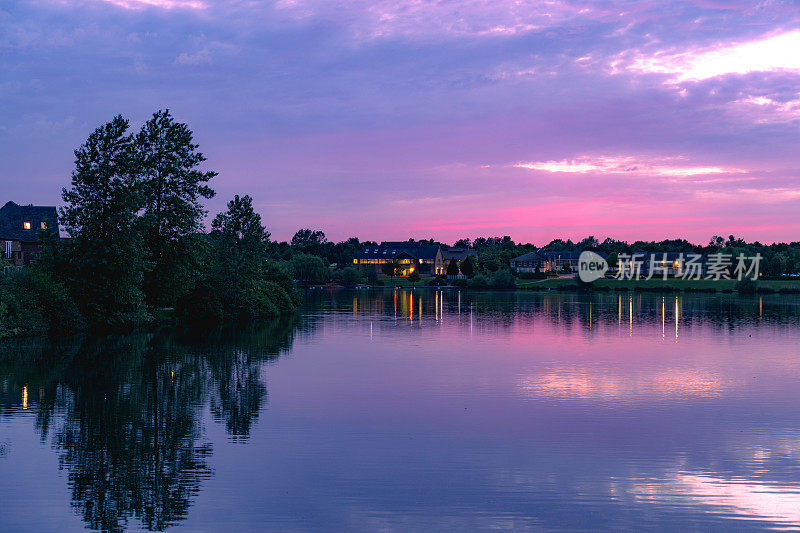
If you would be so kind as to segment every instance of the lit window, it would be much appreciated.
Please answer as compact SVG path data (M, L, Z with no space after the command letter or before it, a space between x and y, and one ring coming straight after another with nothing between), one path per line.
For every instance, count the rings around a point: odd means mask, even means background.
M31 228L31 223L29 222L24 222L24 224L23 225L25 230L30 230Z
M41 229L47 229L47 223L43 221L40 224Z

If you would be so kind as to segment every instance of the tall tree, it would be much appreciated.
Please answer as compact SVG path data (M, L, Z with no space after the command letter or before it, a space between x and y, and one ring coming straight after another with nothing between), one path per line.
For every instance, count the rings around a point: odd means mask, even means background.
M447 268L446 269L446 274L449 276L455 276L459 275L459 269L458 262L454 259L452 259L448 264Z
M267 242L269 234L261 224L261 218L254 210L251 196L236 196L228 205L228 210L218 215L213 222L203 276L188 293L181 298L177 307L177 316L203 322L217 322L234 319L243 320L289 313L296 309L297 299L293 282L288 272L277 264L267 260Z
M138 171L128 121L120 115L95 130L75 152L75 167L71 179L71 188L62 190L62 199L67 205L61 211L61 220L72 239L69 246L66 271L74 298L89 321L97 325L117 326L134 324L145 320L147 316L140 286L146 266L145 251L137 221L140 200L134 178Z
M322 255L323 249L328 242L324 232L319 230L301 229L296 232L291 241L292 248L300 252L315 255Z
M139 168L138 181L140 186L146 232L146 243L153 269L145 274L144 288L148 303L157 306L171 305L180 294L185 289L193 271L191 267L197 247L193 240L201 227L202 220L206 213L200 202L202 198L212 198L216 193L206 184L218 174L212 171L203 171L198 168L206 159L193 142L193 133L185 123L176 122L168 110L159 110L143 126L134 139Z
M467 277L472 277L474 274L474 266L470 255L467 255L460 265L460 269L462 273Z

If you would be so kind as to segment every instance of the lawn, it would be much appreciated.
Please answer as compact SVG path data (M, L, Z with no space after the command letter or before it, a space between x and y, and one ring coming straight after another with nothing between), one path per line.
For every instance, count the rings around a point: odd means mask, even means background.
M594 282L593 287L599 289L607 289L611 290L620 289L633 290L637 288L651 290L660 288L678 290L733 290L736 284L736 280L699 280L677 279L624 280L608 279L602 279ZM532 289L556 289L560 287L576 285L577 281L573 278L553 278L545 280L518 280L518 287ZM777 291L783 288L800 290L800 280L759 280L758 287Z

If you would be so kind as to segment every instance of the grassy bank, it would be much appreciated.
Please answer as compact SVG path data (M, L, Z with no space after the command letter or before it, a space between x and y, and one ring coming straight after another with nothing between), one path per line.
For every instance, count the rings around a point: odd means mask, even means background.
M731 291L735 289L736 280L721 280L717 281L709 280L670 279L630 280L602 279L596 281L591 285L596 290L665 290L684 291ZM536 290L577 288L577 280L573 278L555 278L544 280L518 280L518 288ZM758 289L762 290L778 292L782 290L789 291L800 291L800 280L760 280L757 284Z

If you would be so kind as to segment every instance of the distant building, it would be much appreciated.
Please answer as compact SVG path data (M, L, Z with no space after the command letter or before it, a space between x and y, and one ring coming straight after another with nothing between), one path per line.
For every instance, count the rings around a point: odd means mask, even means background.
M582 251L543 251L541 250L537 252L544 258L545 262L544 270L562 270L565 266L569 266L572 271L577 271L578 267L579 257ZM601 254L600 255L605 256L605 254Z
M445 274L445 264L443 259L441 246L437 244L429 244L410 241L406 242L395 242L385 241L378 245L365 245L360 251L355 254L353 261L354 265L367 269L374 269L377 273L381 273L384 264L396 262L400 267L399 274L406 277L413 272L423 275Z
M529 252L513 259L510 262L510 266L518 272L536 272L537 266L540 272L563 270L565 266L569 266L572 271L577 271L581 251L550 251L540 250ZM599 252L594 252L606 259L606 254Z
M41 245L40 236L40 230L50 231L59 236L57 212L55 207L49 206L35 206L31 205L21 206L9 200L0 210L0 253L15 266L24 266L33 263L38 259Z
M621 268L629 275L629 271L638 270L640 274L645 275L651 274L657 277L663 275L678 277L686 275L702 275L705 271L707 258L698 254L678 252L652 252L634 251Z
M536 251L532 251L515 258L510 261L510 267L520 273L532 273L536 272L538 267L539 272L544 272L548 269L545 266L546 259Z
M463 248L442 248L442 257L446 266L451 260L455 260L460 263L469 256L474 263L477 259L477 251L475 250Z

